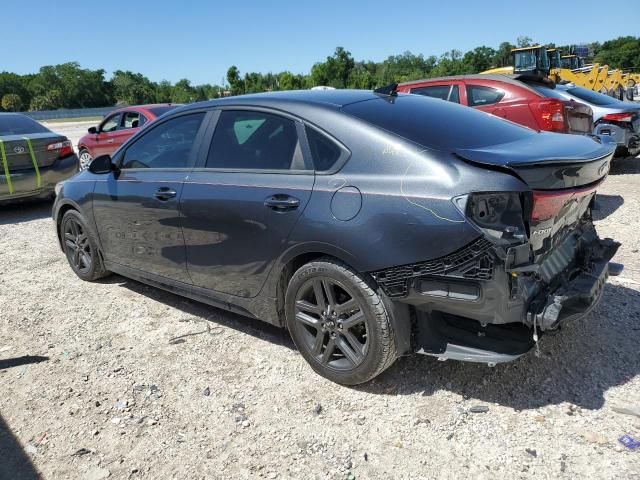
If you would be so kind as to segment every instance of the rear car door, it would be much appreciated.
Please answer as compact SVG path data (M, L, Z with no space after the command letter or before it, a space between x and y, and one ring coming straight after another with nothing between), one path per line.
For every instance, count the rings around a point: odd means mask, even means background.
M190 279L187 273L184 239L180 222L179 205L185 179L195 162L196 153L204 131L205 112L187 112L154 125L132 143L113 160L120 165L120 171L101 176L96 183L93 202L94 215L106 262L111 262L144 272L190 283Z
M254 297L259 293L274 262L287 246L289 235L310 197L314 182L314 174L308 156L303 153L304 131L299 121L284 114L261 109L226 109L216 112L215 130L210 133L212 140L201 162L194 170L185 183L181 205L182 222L185 239L188 271L195 285L219 292L244 297Z
M466 93L467 105L494 115L504 118L507 116L505 108L498 103L505 97L505 91L498 88L482 85L466 83Z

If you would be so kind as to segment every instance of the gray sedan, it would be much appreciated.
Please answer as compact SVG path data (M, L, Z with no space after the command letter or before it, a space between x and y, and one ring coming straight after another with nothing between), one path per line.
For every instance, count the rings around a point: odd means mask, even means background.
M50 131L45 127L27 116L16 113L0 113L0 202L29 198L44 198L53 196L55 184L66 179L78 172L78 159L68 138Z
M555 89L541 86L534 88L549 97L573 100L589 105L593 109L594 127L594 134L612 139L618 146L615 156L634 156L640 153L640 103L621 101L607 95L596 92L571 84L557 85Z

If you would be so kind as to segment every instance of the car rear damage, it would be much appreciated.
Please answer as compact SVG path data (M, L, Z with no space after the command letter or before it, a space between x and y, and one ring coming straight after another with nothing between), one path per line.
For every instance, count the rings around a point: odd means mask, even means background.
M592 212L596 207L596 190L607 176L612 156L611 147L583 138L561 148L549 137L540 142L529 139L509 144L455 152L456 159L475 167L515 176L529 187L528 191L513 192L479 191L456 197L452 201L479 235L476 240L447 256L425 262L380 270L371 273L390 299L411 306L414 351L442 358L481 362L493 364L512 360L532 349L542 334L558 331L565 323L586 316L600 301L608 275L620 273L622 266L610 263L620 244L610 239L599 239L593 224ZM572 154L558 157L564 150Z

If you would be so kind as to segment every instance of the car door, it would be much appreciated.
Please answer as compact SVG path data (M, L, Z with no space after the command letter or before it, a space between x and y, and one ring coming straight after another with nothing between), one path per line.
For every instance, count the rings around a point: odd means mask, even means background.
M122 112L117 112L106 117L104 121L99 125L94 140L95 142L92 153L94 158L101 155L113 153L113 144L115 141L115 135L121 124L122 118Z
M96 182L93 200L94 216L106 261L111 262L143 272L173 279L182 282L191 283L187 272L184 239L180 222L179 205L185 179L195 163L196 153L204 131L205 112L189 112L173 117L153 126L129 145L113 160L119 167L119 171L110 173Z
M274 262L287 246L288 237L310 197L314 182L314 176L309 156L303 153L303 128L300 122L286 115L258 109L226 109L216 113L215 129L211 134L212 139L200 165L191 173L184 187L181 205L182 222L185 239L188 271L195 285L219 292L245 297L253 297L258 294Z

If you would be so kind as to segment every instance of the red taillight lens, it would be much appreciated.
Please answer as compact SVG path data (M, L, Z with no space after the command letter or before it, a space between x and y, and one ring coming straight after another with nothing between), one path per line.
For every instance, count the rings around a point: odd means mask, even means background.
M583 188L578 188L567 190L543 191L533 190L533 204L531 216L531 220L535 222L547 220L556 217L560 212L564 206L572 200L582 198L595 192L600 182L596 183L598 184Z
M557 132L567 132L567 126L565 116L565 107L562 101L554 99L546 99L531 105L537 122L541 130Z
M66 141L58 142L47 145L47 151L53 151L57 150L59 158L65 157L73 154L73 147L71 141Z
M633 118L634 114L633 112L625 112L623 113L615 113L604 115L601 119L607 121L624 122L631 122Z

